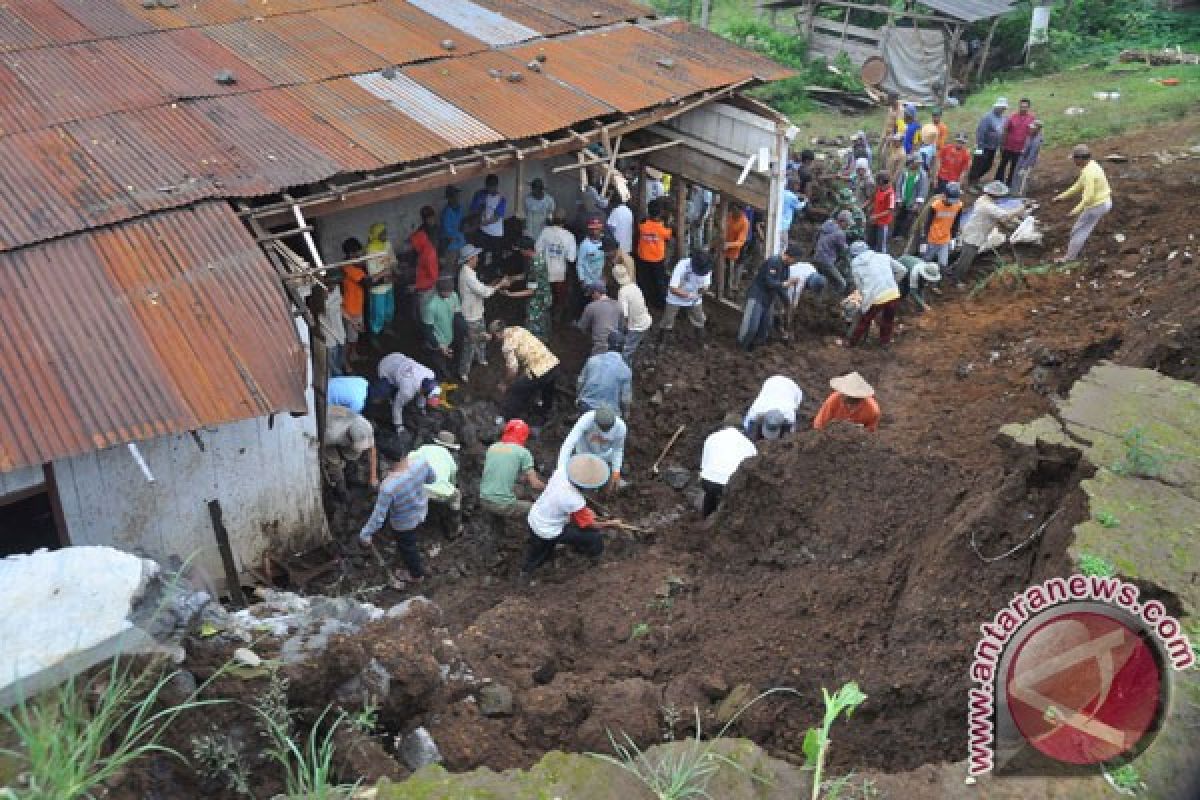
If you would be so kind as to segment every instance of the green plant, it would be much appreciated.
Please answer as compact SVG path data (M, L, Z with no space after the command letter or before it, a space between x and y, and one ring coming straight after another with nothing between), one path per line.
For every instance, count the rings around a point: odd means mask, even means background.
M1137 477L1156 477L1162 472L1163 460L1159 447L1148 439L1144 431L1139 427L1132 427L1124 434L1122 441L1125 449L1121 459L1112 465L1111 470L1120 475L1129 475Z
M1120 793L1126 795L1136 795L1146 788L1136 767L1130 762L1119 767L1111 769L1105 767L1104 772L1106 780Z
M247 772L241 758L240 748L227 734L214 732L209 734L193 737L191 755L200 772L207 777L240 794L253 796L248 784Z
M267 755L282 767L287 797L308 800L343 800L350 797L357 787L357 783L351 785L335 783L332 760L335 750L333 739L339 726L345 721L347 714L341 713L320 732L332 708L327 706L316 719L303 745L297 743L293 735L292 713L289 709L280 717L277 707L268 711L256 706L255 710L261 721L270 744L266 751Z
M1120 520L1111 511L1101 511L1096 514L1096 518L1098 522L1102 527L1110 529L1115 528L1120 526Z
M807 730L803 744L803 749L806 760L806 767L814 770L812 785L812 800L817 800L821 796L823 771L831 741L829 735L834 722L844 712L847 718L868 698L861 691L856 682L851 681L845 684L831 696L827 689L822 689L825 711L821 727Z
M1013 291L1027 287L1028 283L1027 278L1033 275L1042 276L1057 272L1070 272L1069 266L1044 263L1026 266L1017 263L1005 261L997 256L997 267L978 281L969 293L969 298L974 299L993 284L999 284Z
M799 694L793 688L775 687L759 694L735 713L711 741L704 742L699 709L695 708L695 731L685 744L652 757L645 752L626 734L622 733L623 743L619 743L609 730L608 737L616 757L605 754L590 754L637 777L654 795L657 800L687 800L697 798L712 799L706 787L722 765L745 771L743 766L714 751L714 741L721 738L748 709L766 697L779 693Z
M1088 576L1105 577L1111 577L1116 575L1116 567L1112 564L1103 558L1092 554L1084 554L1080 556L1078 563L1079 569L1081 573Z
M642 622L638 622L633 625L629 638L632 641L647 636L651 633L651 627L648 623Z
M160 695L178 672L157 675L153 668L135 672L134 661L115 657L106 669L85 680L76 675L54 688L0 712L0 718L11 728L20 746L18 750L0 749L0 754L10 756L25 766L25 788L15 796L40 800L69 800L90 796L94 789L136 761L155 752L186 760L179 752L160 743L165 732L183 712L227 701L199 699L199 693L211 683L216 674L177 704L160 704Z
M362 733L370 735L374 733L378 725L378 706L372 703L368 703L362 709L348 717L347 721L350 727Z

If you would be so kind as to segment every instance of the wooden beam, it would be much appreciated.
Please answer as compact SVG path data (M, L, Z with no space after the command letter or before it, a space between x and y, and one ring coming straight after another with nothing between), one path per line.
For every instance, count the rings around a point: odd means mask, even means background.
M675 205L674 236L676 243L676 261L686 257L688 253L687 244L687 235L688 227L686 219L686 206L691 183L681 175L673 175L671 184L675 197Z
M995 30L999 20L999 16L993 19L981 53L981 57L978 66L976 76L976 84L981 81L983 73L988 57Z

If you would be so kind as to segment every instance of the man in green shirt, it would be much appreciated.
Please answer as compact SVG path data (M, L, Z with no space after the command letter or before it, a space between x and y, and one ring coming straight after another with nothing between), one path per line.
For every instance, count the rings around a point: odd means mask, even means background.
M434 475L434 482L425 484L424 490L431 502L446 507L449 511L448 531L450 536L457 536L462 531L461 506L461 492L457 487L457 478L458 466L452 451L461 449L454 434L448 431L439 431L431 444L424 445L412 451L409 456L410 461L422 461L428 464Z
M532 502L518 499L514 491L516 484L522 477L535 492L544 489L544 483L536 471L532 455L524 445L529 435L529 427L523 420L513 419L506 424L500 440L487 449L480 487L481 507L487 512L503 516L526 516L532 506Z
M430 365L442 380L449 380L453 375L452 366L455 347L459 338L458 331L466 326L462 320L460 299L454 288L454 277L445 276L438 279L435 292L426 299L421 309L421 319L425 332L427 344L431 351Z

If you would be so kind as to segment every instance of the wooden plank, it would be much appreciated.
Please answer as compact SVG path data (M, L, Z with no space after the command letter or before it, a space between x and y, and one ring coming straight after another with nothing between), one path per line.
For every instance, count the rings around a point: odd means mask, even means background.
M871 5L843 0L821 0L816 6L821 7L849 8L877 13L888 13L890 9L886 6L876 5ZM895 13L896 19L910 19L934 22L943 22L949 19L956 19L945 15L934 15L908 11Z
M241 587L238 573L232 551L228 532L224 524L220 502L217 498L207 502L215 537L225 573L227 584L226 588L230 595L233 604L240 608L245 608L247 604Z
M719 159L686 147L677 147L648 154L645 163L672 175L688 177L722 194L735 198L745 204L765 209L769 199L770 183L766 176L756 172L751 173L744 184L738 185L737 180L742 170Z
M812 27L814 33L836 36L840 42L843 38L843 32L850 38L860 39L877 44L882 40L882 31L878 29L872 29L847 23L842 25L830 20L820 19L815 21Z
M878 47L873 47L850 40L843 42L824 35L814 34L809 45L810 53L824 56L829 60L836 58L840 53L845 52L853 64L859 66L869 58L879 55Z

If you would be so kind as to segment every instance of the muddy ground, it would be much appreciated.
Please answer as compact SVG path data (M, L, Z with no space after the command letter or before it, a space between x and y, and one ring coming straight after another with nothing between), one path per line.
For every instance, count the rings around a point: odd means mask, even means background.
M1021 451L996 439L999 426L1045 414L1078 376L1100 358L1154 367L1176 377L1195 379L1200 358L1193 201L1200 195L1200 123L1193 121L1093 146L1098 154L1123 153L1129 161L1105 164L1117 201L1088 246L1086 263L1069 274L1030 275L1023 287L990 286L974 297L948 286L925 316L907 312L893 347L842 348L834 321L814 310L794 342L772 344L748 357L731 346L737 317L711 303L713 322L706 344L681 339L637 373L627 459L631 488L601 501L610 512L654 532L636 539L614 538L598 568L567 554L525 588L514 583L526 534L521 523L499 524L476 511L472 497L494 411L489 395L500 369L498 353L459 395L448 422L469 438L460 469L468 502L461 536L437 524L424 537L433 577L422 590L443 609L440 624L475 672L513 690L513 716L489 719L459 693L425 695L381 718L381 733L348 743L342 767L355 776L404 773L387 755L392 733L423 724L432 732L450 769L527 767L548 749L608 751L607 730L626 732L641 744L685 733L696 707L708 732L720 728L715 711L735 687L795 686L798 699L763 701L735 726L782 758L799 759L804 730L820 718L820 689L856 679L870 699L837 734L833 768L900 770L963 757L968 660L980 623L1028 582L1064 571L1071 527L1086 514L1079 468L1061 453ZM766 448L735 477L722 510L707 523L694 511L696 479L682 492L651 475L650 466L678 426L687 425L664 465L696 469L703 440L727 411L745 409L765 378L776 373L791 375L805 391L801 433ZM857 369L876 387L884 418L878 434L838 427L819 433L804 428L825 396L830 376ZM1022 252L1024 263L1043 263L1062 251L1068 230L1050 197L1073 180L1073 167L1062 151L1045 153L1034 193L1048 228L1045 250ZM307 586L310 591L356 592L383 607L401 600L370 561L347 551L339 569ZM125 788L137 797L165 796L188 780L185 770L155 760ZM371 500L361 488L356 500L331 516L339 541L348 541L365 517ZM560 416L542 429L531 445L542 468L551 464L570 419ZM555 343L572 378L584 355L582 336L566 330ZM319 675L293 683L293 705L320 705ZM1002 554L1047 522L1042 536L1010 558L986 564L978 555ZM243 711L223 709L205 723L248 726ZM184 751L195 732L185 725L171 737ZM201 788L211 797L234 795L210 783Z

